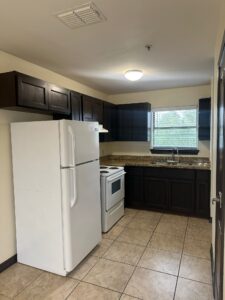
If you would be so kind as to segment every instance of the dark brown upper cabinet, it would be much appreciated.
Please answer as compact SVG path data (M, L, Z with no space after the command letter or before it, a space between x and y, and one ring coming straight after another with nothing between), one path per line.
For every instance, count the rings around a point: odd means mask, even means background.
M100 134L100 142L104 142L115 141L117 138L117 106L113 104L108 102L104 102L103 105L103 127L109 131L108 133Z
M64 114L70 114L70 95L68 90L61 88L55 86L44 81L21 73L15 71L11 72L5 73L0 74L0 107L11 108L15 108L15 109L20 107L25 109L27 108L29 109L42 110L48 113L54 112Z
M103 122L103 101L97 99L86 95L83 95L82 103L83 111L83 121L96 121L100 123L101 125Z
M150 139L151 109L151 105L148 103L137 103L133 104L125 104L117 106L118 112L118 135L117 137L119 141L149 141Z
M211 98L205 98L199 100L199 140L210 140L210 124L211 106Z
M103 101L99 100L94 98L93 105L92 103L93 115L93 121L96 121L100 123L98 124L103 124Z
M55 86L56 85L48 84L49 88L48 93L49 91L49 96L48 107L50 111L56 112L69 115L71 110L70 99L70 91L66 89Z
M32 108L42 110L48 110L48 87L46 82L14 71L12 72L4 73L0 74L0 107L8 107L6 108L19 107Z
M83 121L93 121L93 107L92 109L93 102L92 104L93 98L89 96L83 95L82 100L82 105L83 117Z
M15 73L15 83L17 87L18 98L17 99L17 104L21 106L35 108L40 109L44 109L44 110L48 109L48 86L46 82L23 74L17 73Z
M81 121L82 119L82 98L81 94L80 94L76 92L71 92L71 114L72 120L76 120Z

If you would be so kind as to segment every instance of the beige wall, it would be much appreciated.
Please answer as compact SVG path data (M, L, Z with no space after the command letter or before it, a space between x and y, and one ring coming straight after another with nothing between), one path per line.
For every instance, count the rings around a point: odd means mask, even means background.
M11 55L4 52L0 51L0 73L11 71L15 70L21 72L38 78L63 87L85 94L104 100L107 98L107 95L99 91L93 89L61 75L39 66L28 62L24 60Z
M180 88L168 89L137 93L130 93L126 94L112 95L108 97L108 101L117 104L131 103L142 102L147 102L151 103L152 109L160 107L174 107L193 106L197 106L199 98L207 97L211 97L211 89L210 85L203 85L205 86L200 86ZM114 142L110 143L101 143L100 150L101 156L112 154L129 154L150 155L149 149L151 145L147 142ZM207 141L199 141L199 152L198 156L206 157L210 157L210 143Z
M0 263L12 256L16 253L15 226L14 206L13 189L12 171L11 152L10 129L10 123L13 122L25 121L42 120L51 119L51 116L29 113L17 112L4 110L0 110L0 170L1 168L0 177Z
M217 100L218 92L217 88L218 82L218 65L217 65L219 58L220 50L222 45L223 37L225 30L225 1L221 0L220 17L219 22L216 42L215 49L214 71L213 84L212 83L213 89L212 88L213 94L212 117L213 123L213 127L211 147L211 158L212 162L211 181L211 196L212 198L216 196L216 160L217 132ZM213 235L212 239L213 243L213 251L215 251L215 207L216 206L212 205L212 225ZM225 275L224 277L224 293L225 291ZM225 246L224 248L224 258L225 256ZM225 263L224 265L224 273L225 271Z
M36 114L30 113L16 112L4 110L0 110L0 189L0 263L1 263L16 253L15 236L15 225L14 208L13 193L12 170L11 156L10 135L9 127L10 122L21 121L43 120L51 118L50 116ZM16 57L0 51L0 73L16 70L29 75L51 82L60 86L64 87L105 100L107 95L74 81L64 77L51 71L23 60Z

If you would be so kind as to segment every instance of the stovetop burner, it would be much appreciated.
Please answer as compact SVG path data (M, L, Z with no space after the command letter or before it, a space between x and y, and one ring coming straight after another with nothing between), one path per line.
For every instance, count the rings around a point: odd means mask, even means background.
M101 165L100 168L100 173L101 177L107 177L117 173L124 170L124 168L122 167L117 166L113 166Z

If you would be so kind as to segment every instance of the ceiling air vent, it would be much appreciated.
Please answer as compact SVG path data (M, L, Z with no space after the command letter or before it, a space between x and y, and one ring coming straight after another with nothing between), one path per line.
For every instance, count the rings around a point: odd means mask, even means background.
M70 28L73 29L80 27L89 25L106 21L105 17L96 6L93 2L77 7L72 10L63 12L59 14L57 14L57 18L58 18L66 25Z

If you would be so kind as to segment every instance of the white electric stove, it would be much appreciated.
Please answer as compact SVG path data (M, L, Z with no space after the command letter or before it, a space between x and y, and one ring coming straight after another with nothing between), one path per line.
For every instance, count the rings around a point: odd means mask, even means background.
M103 164L100 168L101 188L101 196L102 218L102 231L107 232L124 214L124 194L125 196L124 187L125 173L123 167L111 166L103 166Z

